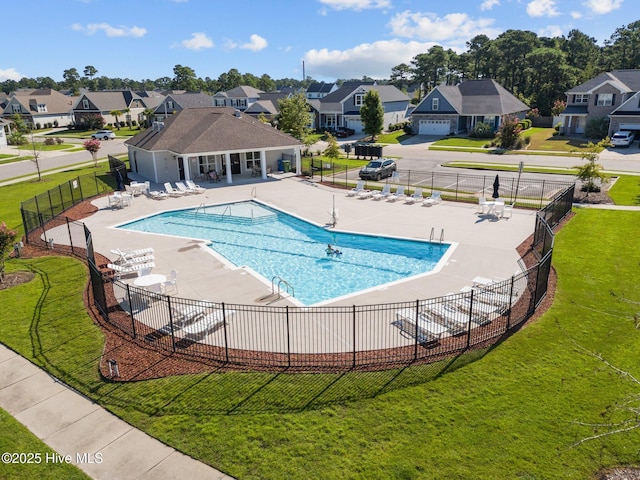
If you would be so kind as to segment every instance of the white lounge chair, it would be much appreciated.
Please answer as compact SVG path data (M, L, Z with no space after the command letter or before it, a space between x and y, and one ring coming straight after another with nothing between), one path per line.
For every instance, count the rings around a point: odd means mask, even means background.
M357 185L348 192L347 191L347 196L355 196L364 191L365 191L364 187L365 183L364 181L358 181Z
M391 184L385 184L382 189L382 190L375 193L373 193L372 198L375 200L380 200L384 198L387 198L391 193Z
M173 197L177 197L182 196L186 193L179 190L174 189L170 183L166 182L165 184L164 182L164 186L166 193Z
M514 207L514 203L508 204L505 203L504 207L503 205L503 212L501 218L505 218L507 216L507 212L510 219L511 218L513 209Z
M464 333L469 329L468 318L465 318L461 311L448 304L446 300L443 300L435 302L426 301L423 305L424 310L439 318L441 323L449 330L452 335L459 335Z
M421 312L417 316L415 310L408 308L396 312L396 322L398 326L403 332L413 336L417 335L417 340L422 343L437 343L447 330L444 326L439 324L431 319Z
M201 318L183 328L184 332L191 335L198 335L212 331L222 326L224 322L229 320L229 317L235 314L235 310L227 310L217 309L212 312L205 315Z
M358 198L363 199L371 198L373 194L373 192L367 189L364 189L358 193L357 196Z
M417 187L412 195L408 196L406 196L405 201L405 203L409 204L413 204L414 203L418 200L423 200L423 190L421 187Z
M132 259L136 257L142 257L147 256L153 253L154 251L153 247L148 247L146 248L130 250L124 249L126 250L116 248L110 250L112 254L117 255L119 257L115 262L125 262Z
M124 266L127 265L131 265L141 263L148 263L155 260L154 254L150 254L148 255L136 257L132 257L122 260L118 261L119 264Z
M441 203L442 200L440 191L432 191L431 195L429 197L425 197L423 201L423 206L431 206L438 203Z
M167 193L158 191L149 191L149 196L154 199L159 200L163 200L169 197L169 196Z
M196 193L204 193L206 190L206 188L200 186L191 180L186 180L186 186L190 189Z
M187 187L183 182L177 181L176 180L175 184L178 190L184 194L192 194L196 193L196 192Z
M478 202L478 213L482 214L486 212L488 210L489 206L487 202L486 197L482 196L480 196Z
M387 197L387 201L394 202L398 200L399 199L404 199L406 196L404 192L405 188L403 185L399 185L401 186L398 186L396 192L391 194Z
M137 272L146 268L155 268L155 262L144 263L127 265L119 265L110 263L106 266L115 272L115 276L118 278L123 275L137 273Z

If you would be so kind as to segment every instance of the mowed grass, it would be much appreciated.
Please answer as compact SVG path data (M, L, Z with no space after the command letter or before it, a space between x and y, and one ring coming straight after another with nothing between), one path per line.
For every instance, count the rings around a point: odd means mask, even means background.
M637 393L638 386L624 379L588 352L598 353L613 364L637 376L640 338L634 319L639 309L640 252L628 249L628 240L636 234L640 213L581 210L557 236L553 258L559 279L554 306L541 318L491 350L431 366L418 366L389 372L303 375L236 373L191 375L124 384L101 382L96 367L102 351L102 335L83 310L82 295L87 275L85 266L75 259L49 258L9 260L9 269L32 269L37 275L34 282L0 292L0 304L13 315L0 322L0 340L129 422L186 453L236 477L246 479L315 478L494 478L586 479L602 466L636 463L640 431L606 437L577 446L572 446L595 431L582 423L608 423L625 417L611 407Z

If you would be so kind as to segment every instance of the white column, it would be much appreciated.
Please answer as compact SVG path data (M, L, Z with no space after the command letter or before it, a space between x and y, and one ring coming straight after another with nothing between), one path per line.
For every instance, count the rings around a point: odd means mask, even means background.
M266 150L260 150L260 157L261 177L264 181L265 180L267 179Z
M226 173L227 183L230 184L232 183L231 162L229 153L225 153L226 167Z
M296 173L296 175L300 175L302 171L301 164L301 156L300 147L295 147L294 153L295 157Z

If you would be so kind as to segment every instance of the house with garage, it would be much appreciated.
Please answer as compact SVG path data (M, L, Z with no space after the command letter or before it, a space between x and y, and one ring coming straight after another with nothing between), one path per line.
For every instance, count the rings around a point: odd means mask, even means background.
M481 79L479 80L468 80L456 85L439 85L429 92L411 113L411 121L413 133L421 135L447 135L471 132L477 123L487 124L495 130L499 129L503 117L509 115L522 119L526 116L529 107L492 79Z
M61 127L70 125L73 120L72 110L74 99L50 88L36 89L19 90L13 93L2 102L4 106L1 117L9 119L16 114L20 115L27 124L42 128L48 125Z
M171 182L188 179L204 181L209 179L210 172L215 171L217 178L224 178L229 185L236 179L258 175L265 180L269 173L277 171L285 164L299 172L301 171L300 154L303 144L293 137L231 107L200 107L183 109L163 122L155 122L152 127L125 141L127 147L131 170L155 183Z
M339 88L336 83L314 82L307 87L305 94L308 100L316 99L320 99L335 91Z
M568 134L583 134L588 121L596 118L605 117L610 118L609 136L619 130L633 130L640 134L640 118L638 114L638 99L637 94L640 90L640 70L617 70L602 73L586 82L573 88L566 93L566 108L560 115L561 130Z
M317 113L315 124L321 129L334 129L338 127L345 127L353 129L357 133L363 133L363 127L360 115L360 108L368 91L373 90L378 92L384 112L383 124L385 128L390 124L400 123L406 120L406 115L410 101L409 97L392 85L385 85L345 82L340 88L318 100L309 102Z

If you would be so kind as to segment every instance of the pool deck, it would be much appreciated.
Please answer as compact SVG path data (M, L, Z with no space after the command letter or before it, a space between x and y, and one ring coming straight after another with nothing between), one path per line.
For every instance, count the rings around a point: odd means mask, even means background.
M178 293L172 295L192 299L251 305L296 305L295 301L285 297L278 299L272 295L271 279L260 280L247 268L231 268L206 251L205 241L121 230L113 226L162 211L254 199L321 225L329 223L333 202L339 214L336 230L428 240L433 228L435 241L439 240L443 231L444 242L454 242L455 249L438 272L391 284L327 302L322 305L351 305L376 304L430 298L456 292L472 283L473 277L507 278L520 270L516 248L534 232L535 211L514 209L511 218L501 219L488 215L479 215L477 204L446 202L429 207L418 204L346 197L347 190L333 188L290 175L275 175L266 180L252 179L230 185L225 183L201 184L208 189L205 193L161 200L138 196L130 207L111 210L106 196L92 201L99 211L83 221L92 232L95 251L116 260L110 250L115 248L126 249L153 247L155 258L154 273L168 274L172 268L178 271Z

